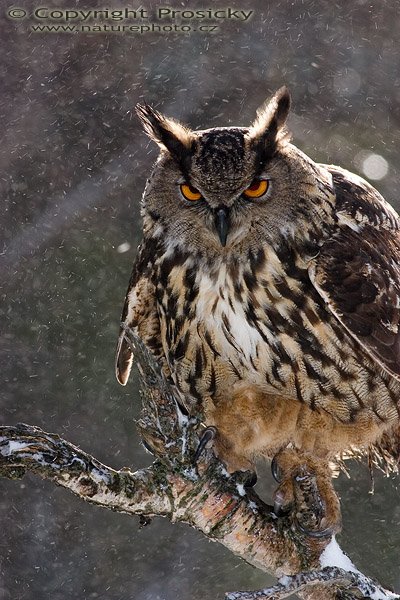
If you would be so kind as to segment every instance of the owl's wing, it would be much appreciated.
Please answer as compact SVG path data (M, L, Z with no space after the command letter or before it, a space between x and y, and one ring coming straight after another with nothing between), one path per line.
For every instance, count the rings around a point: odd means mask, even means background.
M154 257L147 247L145 241L139 248L128 287L121 318L123 325L120 329L116 352L115 369L117 380L123 385L127 384L133 361L133 352L126 336L126 328L130 328L137 334L156 356L160 355L162 350L159 319L156 306L155 293L155 287L151 280L152 266Z
M400 220L395 212L369 184L345 171L330 167L336 192L338 216L338 231L323 244L309 271L312 283L325 301L327 306L345 328L381 367L400 380Z

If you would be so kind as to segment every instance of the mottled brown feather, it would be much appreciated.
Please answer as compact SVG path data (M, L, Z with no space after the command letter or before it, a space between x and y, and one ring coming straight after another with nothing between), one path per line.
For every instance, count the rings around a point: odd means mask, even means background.
M400 378L400 239L399 222L394 219L393 213L387 213L381 199L373 188L352 183L336 170L334 180L339 210L344 209L349 220L342 223L331 238L322 245L319 256L310 270L311 278L315 286L327 303L328 307L349 332L376 361L393 376Z
M149 239L139 247L126 294L121 317L121 322L124 326L120 327L115 359L115 371L117 379L121 385L127 385L133 361L133 352L126 336L126 328L130 328L141 337L158 358L162 353L162 348L160 336L160 326L156 303L155 292L153 262L157 253L157 245Z

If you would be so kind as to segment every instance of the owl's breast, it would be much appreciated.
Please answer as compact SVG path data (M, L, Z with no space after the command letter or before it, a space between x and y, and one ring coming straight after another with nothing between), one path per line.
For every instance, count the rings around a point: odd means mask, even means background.
M161 304L161 331L165 355L177 384L184 393L199 399L209 396L217 399L230 393L234 385L241 381L263 387L268 387L265 376L265 368L271 361L269 344L265 342L269 336L273 336L273 332L261 331L250 319L247 294L243 286L228 273L226 268L223 264L215 274L198 271L191 281L192 300L188 301L190 293L185 284L189 280L186 274L172 272L169 278L168 294L164 293L164 300Z
M210 346L210 350L218 354L224 361L230 361L236 366L243 364L247 369L252 367L252 361L257 359L260 349L260 344L264 345L263 339L259 331L249 320L247 312L247 305L242 295L234 290L233 282L224 280L224 284L213 281L205 275L200 282L198 300L196 306L196 327L198 328L200 337L205 339L205 343L208 345L207 339L214 341Z
M210 397L214 402L231 397L236 385L245 384L269 394L277 394L309 405L312 409L323 410L344 422L349 422L362 407L369 406L382 418L390 418L393 405L392 396L400 392L389 376L377 370L363 351L326 309L323 301L309 281L306 269L292 265L285 271L284 266L271 251L264 261L258 261L260 267L249 262L230 269L223 263L209 272L195 267L189 258L185 265L174 266L159 285L158 299L163 349L173 377L180 390L195 403Z

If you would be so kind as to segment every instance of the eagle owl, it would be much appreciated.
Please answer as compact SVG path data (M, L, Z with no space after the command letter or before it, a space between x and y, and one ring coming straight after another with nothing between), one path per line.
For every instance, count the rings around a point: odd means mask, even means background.
M253 469L256 456L274 458L279 468L279 486L274 496L277 510L294 504L293 480L301 463L309 466L319 482L322 511L315 528L316 534L332 533L340 528L340 511L327 465L336 457L355 449L366 452L399 429L400 369L400 218L368 182L339 167L315 163L290 142L285 126L290 106L290 93L283 87L259 111L251 127L222 127L194 131L142 104L136 109L147 133L159 146L161 152L146 185L142 201L143 237L127 292L116 358L116 374L121 385L127 382L133 358L124 330L131 327L145 342L169 374L190 413L200 415L208 430L215 433L213 447L230 472Z

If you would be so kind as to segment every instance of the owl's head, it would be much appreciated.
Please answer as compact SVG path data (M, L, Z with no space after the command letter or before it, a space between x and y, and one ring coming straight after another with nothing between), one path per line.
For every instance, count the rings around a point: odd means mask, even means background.
M318 191L315 169L310 167L311 160L290 144L285 125L290 106L290 92L284 87L259 109L255 120L249 128L225 127L194 131L163 115L147 105L138 105L137 111L147 133L160 146L160 154L145 189L142 204L145 233L158 236L168 243L186 250L206 248L214 254L228 254L234 247L259 244L260 236L273 238L285 231L295 231L297 215L304 220L304 205L313 190Z

